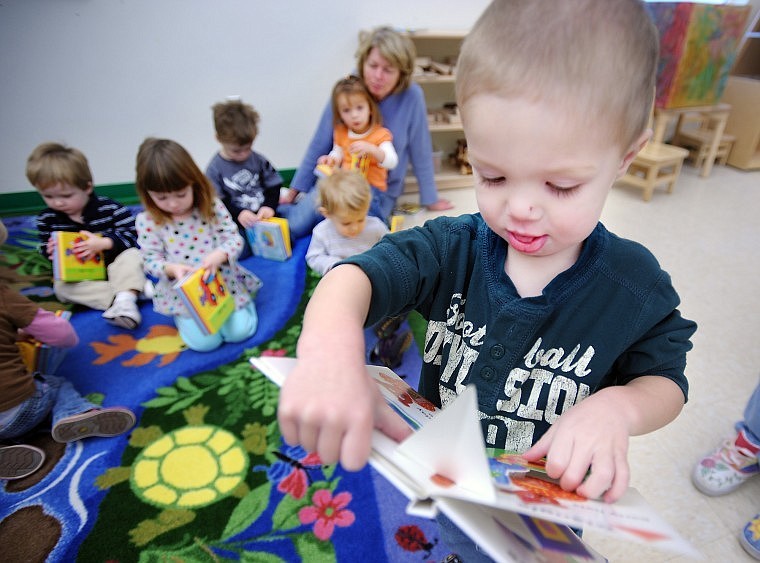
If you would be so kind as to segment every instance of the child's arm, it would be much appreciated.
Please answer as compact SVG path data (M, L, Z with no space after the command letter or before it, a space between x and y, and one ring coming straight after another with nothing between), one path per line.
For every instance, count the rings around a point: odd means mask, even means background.
M605 388L591 395L563 414L534 446L523 455L534 461L546 455L546 469L550 477L559 479L563 489L574 491L589 498L603 497L605 501L612 502L620 498L628 488L629 474L627 455L629 436L645 434L666 425L678 415L684 404L684 392L669 378L658 376L641 376L624 385Z
M22 329L24 333L45 344L63 347L73 347L78 343L79 339L71 323L66 319L53 313L53 312L40 308L31 323Z
M350 145L350 152L354 154L363 155L369 155L385 168L389 170L395 168L398 163L398 156L393 145L390 141L383 142L379 145L375 145L367 141L356 141Z
M343 258L331 255L327 247L325 238L316 232L314 232L305 256L307 264L311 269L323 276L338 262Z
M350 265L340 265L329 272L318 285L307 307L297 349L298 363L283 385L279 399L278 418L283 436L289 444L301 444L307 451L316 451L325 465L339 460L347 470L357 470L364 466L369 456L373 426L398 441L410 434L411 430L386 404L374 382L367 373L365 367L363 324L369 308L371 293L371 282L360 268Z
M109 239L112 244L108 247L103 247L101 250L107 253L106 259L109 260L108 256L110 255L111 259L117 256L127 249L138 247L135 223L135 217L127 207L107 198L100 198L98 212L104 214L109 217L109 221L104 223L99 223L91 230L96 231L103 237Z

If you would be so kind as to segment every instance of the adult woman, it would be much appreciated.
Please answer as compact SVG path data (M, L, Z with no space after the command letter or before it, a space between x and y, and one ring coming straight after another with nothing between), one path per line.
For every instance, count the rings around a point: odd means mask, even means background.
M424 95L419 85L410 82L416 55L413 41L389 27L380 27L362 37L356 55L358 73L379 105L384 126L393 133L393 144L398 156L398 166L388 171L387 192L374 191L373 197L377 199L384 218L388 217L403 189L403 182L408 163L411 162L420 187L420 202L430 210L439 211L453 208L448 200L438 198L433 172L432 147L427 121ZM279 210L289 220L292 236L305 236L322 217L316 212L314 183L316 178L313 173L318 157L329 152L333 143L333 119L331 105L328 102L305 155L291 183L291 189L283 203L290 203L299 192L308 192L297 204L280 206Z

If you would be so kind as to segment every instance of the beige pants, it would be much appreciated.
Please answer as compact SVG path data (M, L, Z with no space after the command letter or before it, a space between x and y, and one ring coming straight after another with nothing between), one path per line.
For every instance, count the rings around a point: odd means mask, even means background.
M116 294L120 292L133 290L139 293L144 289L146 278L143 269L143 263L139 250L135 248L129 248L118 255L114 261L107 267L107 280L100 281L65 282L55 280L54 285L54 292L60 302L70 302L87 306L94 309L105 310L111 305Z

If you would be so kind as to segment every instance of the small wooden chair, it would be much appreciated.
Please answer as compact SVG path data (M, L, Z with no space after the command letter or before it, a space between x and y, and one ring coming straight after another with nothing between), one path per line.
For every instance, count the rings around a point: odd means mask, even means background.
M686 149L666 144L650 141L636 156L629 167L628 172L618 180L619 183L632 185L641 188L644 192L643 197L644 201L650 201L656 186L665 184L667 188L667 193L672 193L682 167L683 162L689 153Z
M715 127L716 121L708 112L687 112L679 116L671 143L689 150L689 158L697 168L702 168L716 133ZM735 136L723 133L720 137L714 162L725 165L732 147L735 141Z

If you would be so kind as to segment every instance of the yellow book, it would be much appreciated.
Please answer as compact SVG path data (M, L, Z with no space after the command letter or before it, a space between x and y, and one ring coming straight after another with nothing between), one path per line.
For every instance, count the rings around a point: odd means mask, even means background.
M204 334L208 335L218 332L235 309L235 302L233 297L229 292L222 274L218 271L205 282L203 281L204 269L199 268L175 283L174 287L182 300Z
M73 252L73 245L82 240L86 240L87 236L79 232L54 231L51 236L54 237L55 249L53 256L54 279L62 281L71 282L91 280L106 280L106 269L103 254L100 253L86 260L79 259Z
M254 226L246 229L246 234L253 253L254 255L274 260L283 261L287 260L292 254L289 227L287 220L283 218L275 217L257 222Z

